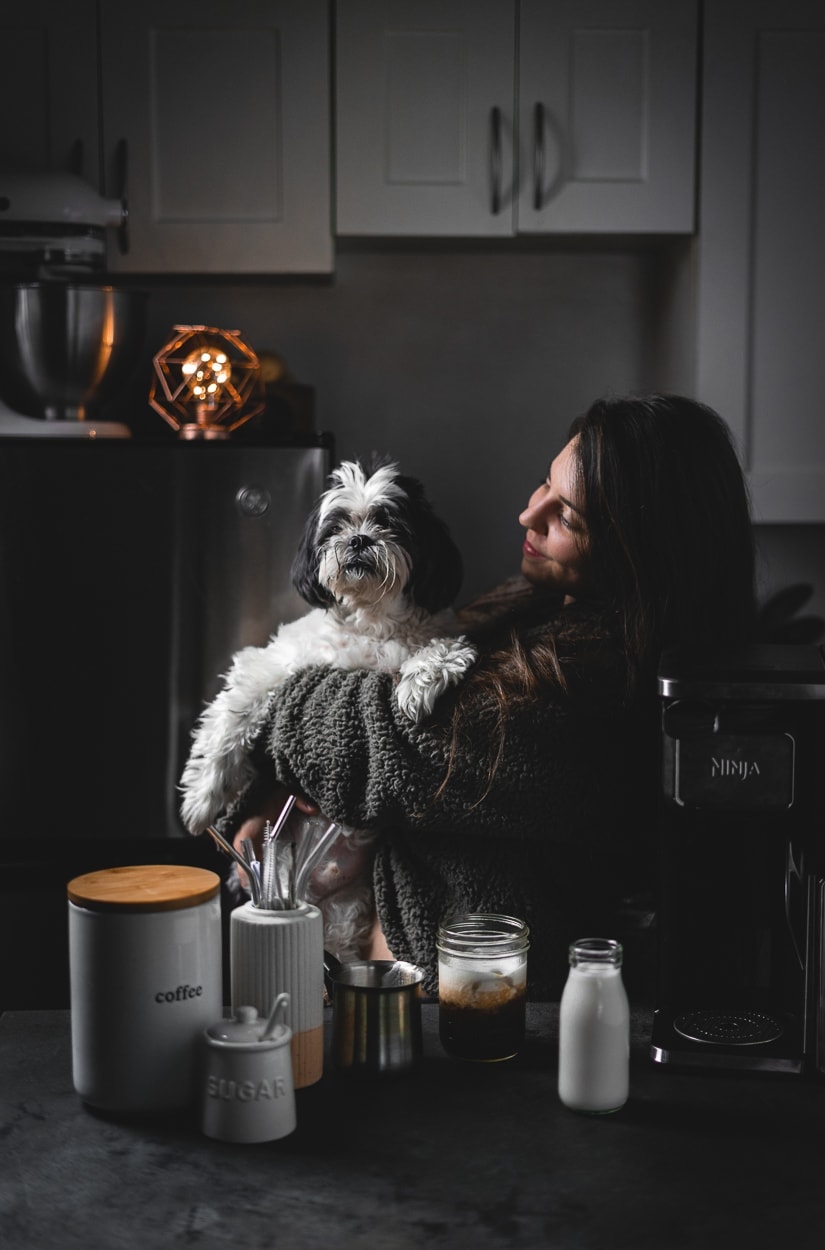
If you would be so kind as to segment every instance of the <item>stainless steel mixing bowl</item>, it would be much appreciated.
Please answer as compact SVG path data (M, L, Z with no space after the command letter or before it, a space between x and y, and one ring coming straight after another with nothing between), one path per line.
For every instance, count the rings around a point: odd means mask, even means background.
M50 419L85 419L87 404L104 401L128 380L140 356L146 333L146 292L117 290L110 286L74 285L52 282L0 286L0 400L22 415Z

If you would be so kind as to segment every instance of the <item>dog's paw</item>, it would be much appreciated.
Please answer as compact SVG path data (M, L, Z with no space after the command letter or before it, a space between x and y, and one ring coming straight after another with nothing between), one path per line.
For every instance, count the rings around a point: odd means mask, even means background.
M184 826L190 834L200 834L219 817L228 805L253 779L255 771L248 756L239 750L223 755L204 756L200 751L194 751L185 765L178 788L182 796L180 815Z
M184 770L179 787L182 798L180 809L180 816L185 829L192 834L199 834L215 821L226 805L230 794L223 776L203 758L190 758Z
M399 670L400 675L395 694L398 707L413 723L419 723L432 712L439 697L451 686L458 684L476 660L477 653L464 637L433 640L404 661Z

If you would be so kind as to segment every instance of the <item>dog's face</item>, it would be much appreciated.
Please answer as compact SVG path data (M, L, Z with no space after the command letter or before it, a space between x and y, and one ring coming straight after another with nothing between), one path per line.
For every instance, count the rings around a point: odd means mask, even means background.
M352 608L378 608L406 595L420 607L432 613L450 604L458 593L462 576L462 559L443 522L435 516L418 481L400 474L395 464L382 460L365 469L359 462L344 462L331 474L330 485L310 515L292 569L294 586L309 604L326 608L336 603Z

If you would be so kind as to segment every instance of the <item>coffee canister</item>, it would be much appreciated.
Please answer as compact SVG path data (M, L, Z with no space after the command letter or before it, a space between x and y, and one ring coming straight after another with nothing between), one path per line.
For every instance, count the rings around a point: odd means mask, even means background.
M76 1091L87 1104L111 1112L148 1113L168 1111L189 1104L195 1097L198 1044L204 1031L223 1011L220 880L216 873L195 867L168 865L142 865L103 869L74 878L68 884L70 988L73 1078Z

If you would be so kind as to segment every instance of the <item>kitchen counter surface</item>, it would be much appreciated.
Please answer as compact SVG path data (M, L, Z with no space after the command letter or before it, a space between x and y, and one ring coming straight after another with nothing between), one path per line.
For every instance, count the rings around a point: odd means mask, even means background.
M308 1250L406 1250L413 1247L526 1250L697 1250L822 1247L825 1212L825 1085L792 1078L689 1074L660 1069L648 1059L650 1014L634 1011L630 1101L620 1112L604 1117L579 1116L562 1107L556 1095L557 1006L530 1005L526 1048L516 1060L498 1065L465 1065L446 1058L437 1039L437 1007L428 1003L424 1009L425 1056L415 1076L363 1083L329 1071L317 1085L297 1092L298 1129L282 1141L255 1146L222 1144L201 1135L195 1111L172 1120L126 1121L92 1112L80 1102L72 1087L69 1012L15 1010L0 1017L0 1242L5 1250L177 1247Z

